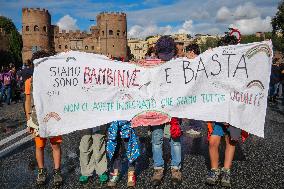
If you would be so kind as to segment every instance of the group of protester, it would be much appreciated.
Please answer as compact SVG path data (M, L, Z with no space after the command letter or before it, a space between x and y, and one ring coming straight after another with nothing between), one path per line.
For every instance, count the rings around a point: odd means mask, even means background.
M14 65L12 64L11 64L8 66L2 67L0 71L0 104L2 104L2 101L6 102L9 106L12 100L12 88L15 88L16 78L16 70Z
M13 100L16 103L21 100L22 100L23 84L23 79L22 70L20 69L17 70L14 64L12 63L11 63L7 66L3 66L0 71L0 106L2 106L4 102L5 103L8 105L10 105Z
M136 183L136 178L135 169L138 157L141 155L140 148L139 139L131 125L131 121L122 120L118 120L108 124L81 131L83 134L79 147L80 151L80 159L81 175L79 179L80 183L87 183L89 179L95 171L99 177L99 181L110 187L115 187L121 178L122 160L125 152L128 160L128 173L127 186L134 187ZM208 129L209 151L211 166L205 181L207 184L214 185L221 183L222 186L229 187L231 186L230 174L236 145L240 138L246 138L248 134L243 131L226 123L211 122L207 122ZM171 179L174 184L178 184L182 182L182 176L181 167L182 169L181 140L182 132L180 124L180 119L173 117L169 123L158 125L150 125L153 160L153 166L154 172L151 181L154 186L160 185L164 177L165 171L165 165L163 157L163 145L164 137L169 139L169 143L171 148ZM35 135L36 158L38 165L38 169L37 184L43 184L46 182L47 174L44 164L44 150L47 139L38 136L38 125L35 108L33 101L32 78L32 74L25 79L25 93L26 97L25 104L28 131ZM145 64L160 63L176 58L185 56L192 60L201 53L197 44L191 44L186 47L186 52L180 51L178 46L170 36L162 36L157 42L155 47L150 48L146 55L146 59L141 62ZM62 136L56 136L49 139L53 150L54 166L54 181L55 185L62 185L62 178L60 170L61 150L60 145L62 142ZM224 163L220 168L219 161L219 149L221 137L225 137L225 159ZM225 36L220 41L220 46L237 44L237 39L233 36ZM192 132L200 132L198 126L191 128ZM33 59L49 56L47 53L37 57L33 57ZM200 122L196 121L193 125L200 125Z

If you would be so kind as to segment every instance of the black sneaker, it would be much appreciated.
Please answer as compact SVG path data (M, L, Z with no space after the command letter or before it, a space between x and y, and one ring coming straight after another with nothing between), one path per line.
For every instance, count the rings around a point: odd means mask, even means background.
M53 174L54 184L56 186L60 186L62 183L63 179L62 178L60 169L54 169L54 176Z
M38 171L38 175L36 181L38 186L39 185L44 185L46 181L47 173L46 174L46 169L42 168L39 168Z
M230 176L230 169L228 169L222 168L221 173L222 178L221 181L221 185L224 187L231 187Z
M206 183L210 185L214 185L218 184L218 183L220 180L220 169L214 169L212 168L208 173L208 175L206 179Z

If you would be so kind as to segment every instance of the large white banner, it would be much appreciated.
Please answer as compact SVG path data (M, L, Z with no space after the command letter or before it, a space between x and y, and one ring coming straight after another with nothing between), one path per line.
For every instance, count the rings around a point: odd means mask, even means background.
M177 58L154 67L145 67L133 64L110 60L104 56L81 52L72 51L47 58L40 59L35 61L35 69L33 78L34 90L34 97L40 128L40 135L44 137L64 134L105 124L115 120L132 120L132 126L160 124L169 121L170 117L186 118L199 120L225 122L258 136L264 137L264 125L266 112L270 73L272 61L272 46L271 41L222 47L206 51L195 59Z

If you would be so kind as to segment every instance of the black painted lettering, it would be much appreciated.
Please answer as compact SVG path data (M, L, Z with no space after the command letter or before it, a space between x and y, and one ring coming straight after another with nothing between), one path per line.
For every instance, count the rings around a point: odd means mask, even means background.
M223 53L222 55L224 56L228 56L228 60L227 65L228 63L228 69L227 67L228 71L228 73L227 71L228 75L228 79L230 76L230 57L234 55L237 55L235 54L227 54Z
M235 70L233 77L235 77L235 75L238 69L244 69L246 73L247 78L248 78L248 74L245 57L243 54ZM244 66L239 66L242 61L244 64Z
M52 86L56 87L59 87L59 78L55 78L55 82L57 82Z
M214 54L212 57L212 61L215 62L217 62L219 66L219 70L218 73L215 73L211 72L211 75L214 76L219 75L221 71L221 63L217 60L218 56L218 54ZM215 57L216 57L216 58L215 59Z
M50 72L53 72L53 75L50 75L54 77L56 76L56 67L50 67Z
M167 68L165 69L166 75L166 81L167 83L171 83L171 81L168 81L168 79L169 75L167 71L171 69L172 68Z
M136 73L140 72L140 70L136 70L136 68L133 72L131 79L132 78L133 78L132 82L133 80L132 85L135 86L139 86L139 84L135 83L136 77L137 79L137 74Z
M208 77L204 64L202 60L202 58L200 58L197 71L196 70L195 81L197 79L198 73L198 72L203 71L205 72L207 79ZM200 67L201 63L203 68L201 70Z
M183 61L183 70L184 74L185 84L186 84L192 81L192 80L194 76L194 70L191 70L193 69L189 67L190 63L189 61ZM190 80L188 82L186 75L187 77L186 70L190 70L192 72L192 76ZM185 66L185 63L187 63L187 66Z

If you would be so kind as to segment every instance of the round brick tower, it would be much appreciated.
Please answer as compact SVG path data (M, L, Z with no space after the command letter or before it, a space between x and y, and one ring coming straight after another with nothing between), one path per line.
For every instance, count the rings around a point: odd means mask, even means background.
M110 13L102 12L104 13L100 13L97 17L97 26L99 27L100 31L100 45L101 53L107 55L111 55L114 57L120 57L127 58L127 25L126 14L124 13Z
M28 59L30 59L31 58L33 53L37 51L43 50L48 52L51 48L51 40L50 42L51 36L51 32L50 34L51 28L51 17L48 11L48 10L37 8L36 9L32 8L23 8L22 11L22 37L23 43L22 56L24 64Z

